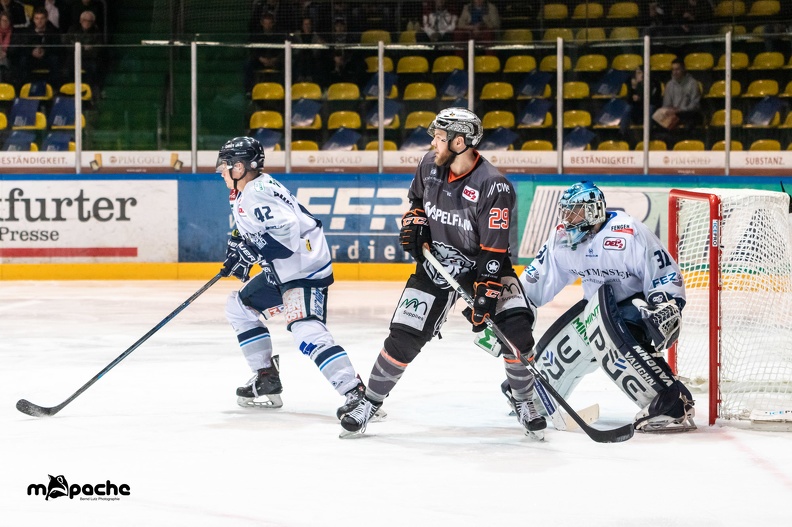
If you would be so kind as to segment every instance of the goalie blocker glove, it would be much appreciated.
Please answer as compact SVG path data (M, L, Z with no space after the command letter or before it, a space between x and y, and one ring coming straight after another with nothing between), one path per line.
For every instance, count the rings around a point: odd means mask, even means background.
M424 243L431 244L431 236L427 217L425 212L419 205L414 203L413 208L405 213L402 218L402 224L400 232L400 243L404 251L412 255L415 260L421 263L425 260L422 253L422 248Z
M634 299L633 303L639 310L650 338L657 352L661 352L674 344L680 335L681 325L681 315L679 301L663 291L650 294L647 299L648 303L640 299Z

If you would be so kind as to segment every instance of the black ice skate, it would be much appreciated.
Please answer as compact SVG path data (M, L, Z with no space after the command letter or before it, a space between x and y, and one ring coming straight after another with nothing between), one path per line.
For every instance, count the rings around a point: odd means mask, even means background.
M236 392L239 406L244 407L271 408L279 408L283 406L281 395L283 389L279 376L279 358L277 355L272 357L272 366L260 369L250 380L246 385L238 388Z
M381 407L382 403L374 403L363 397L354 409L342 417L341 424L344 430L339 437L343 438L363 434L368 423Z
M364 398L366 389L365 386L358 375L359 384L354 388L345 393L346 399L344 404L337 409L337 418L340 420L347 414L352 411L357 407L360 401ZM383 420L387 414L379 408L369 422L377 422Z
M518 420L526 428L526 434L536 439L541 440L545 439L543 430L547 427L546 419L537 412L532 399L524 401L514 401Z

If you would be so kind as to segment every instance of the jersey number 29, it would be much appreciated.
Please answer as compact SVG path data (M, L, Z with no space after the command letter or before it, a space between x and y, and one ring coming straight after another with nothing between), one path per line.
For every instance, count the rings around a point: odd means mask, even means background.
M489 229L509 229L509 208L491 208L489 216Z

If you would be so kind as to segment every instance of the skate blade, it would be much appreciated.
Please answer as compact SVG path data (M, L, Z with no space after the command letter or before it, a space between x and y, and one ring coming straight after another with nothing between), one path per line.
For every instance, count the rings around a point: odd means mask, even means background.
M387 413L380 409L378 409L369 421L369 423L380 422L384 421L387 417Z
M650 423L641 427L637 427L636 430L643 433L656 434L670 434L687 432L697 430L697 427L691 417L679 423L659 423L654 426Z
M545 437L544 430L536 431L530 431L526 430L525 432L525 436L535 441L542 442L544 442Z
M276 394L261 396L267 398L260 400L242 397L238 397L237 402L240 407L247 408L270 409L282 408L283 404L281 396Z
M364 430L354 431L341 430L338 437L341 439L357 439L365 437Z

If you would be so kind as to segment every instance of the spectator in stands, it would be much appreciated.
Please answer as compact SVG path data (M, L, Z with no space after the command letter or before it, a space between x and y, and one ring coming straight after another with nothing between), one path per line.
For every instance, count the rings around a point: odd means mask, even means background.
M253 16L251 22L251 33L256 33L260 31L260 22L261 18L266 12L273 16L273 27L272 31L275 33L287 33L296 28L293 15L287 1L282 3L280 0L255 0L253 7Z
M435 0L435 10L424 15L422 28L424 32L420 34L420 40L424 41L437 42L450 41L457 26L458 17L450 12L446 7L446 0Z
M700 105L702 96L698 81L688 73L682 60L676 58L672 63L671 78L665 87L662 106L662 114L676 116L676 123L669 126L663 126L668 129L672 129L680 125L687 127L693 127L702 123L702 117Z
M646 7L645 26L646 26L645 33L654 36L663 36L667 34L672 12L669 6L669 0L658 0L649 2Z
M90 11L94 14L96 22L95 21L96 26L102 30L105 29L103 24L105 23L104 14L104 5L98 0L75 0L72 5L71 14L71 23L68 27L76 26L80 24L80 16L85 11Z
M0 0L0 12L4 12L9 15L12 26L17 29L28 27L28 21L24 7L21 3L16 0Z
M263 70L266 72L279 73L274 80L282 81L282 70L283 50L276 48L252 48L250 57L245 69L245 88L247 93L251 92L256 80L256 71ZM260 18L260 30L251 36L250 43L275 44L283 44L286 35L280 35L275 32L275 17L272 13L264 12Z
M629 119L624 119L622 123L622 133L626 135L630 124L637 125L642 125L644 122L644 73L643 66L640 66L635 69L633 76L628 84L628 96L627 100L630 108ZM663 101L661 84L655 77L651 77L649 89L649 115L653 114L655 110L661 107Z
M326 49L295 49L293 52L293 80L296 82L312 82L323 84L327 61ZM300 31L292 35L292 42L298 44L324 44L325 42L318 33L314 31L313 19L309 16L303 17Z
M361 57L357 56L355 52L345 47L336 47L332 49L332 61L328 79L328 84L340 82L352 82L359 85L362 83L364 70L362 67L363 61ZM338 44L346 44L353 43L352 37L347 31L346 19L343 17L337 17L334 21L334 28L332 38L332 42Z
M473 0L465 5L458 20L458 39L463 40L472 39L484 41L496 41L497 33L501 25L498 9L493 3L486 0Z
M0 11L0 82L9 83L12 77L11 72L12 72L11 63L8 54L14 29L11 23L10 16L5 11Z
M702 26L713 21L714 9L710 0L684 0L673 9L672 18L680 23L679 30L680 34L687 35L699 34L706 32Z
M317 32L326 34L330 29L329 25L330 21L330 6L328 2L318 2L311 0L301 0L295 9L298 20L302 21L306 18L311 18L313 30Z
M48 21L46 10L42 7L34 10L31 27L26 32L24 42L29 47L21 50L20 68L23 79L29 77L33 72L38 71L44 72L44 78L51 86L60 86L61 68L60 50L56 46L61 44L61 38L54 26Z
M102 63L102 49L101 45L104 43L103 34L97 27L94 12L85 10L80 16L80 22L78 26L72 26L64 38L64 42L72 45L76 42L80 42L82 46L82 69L86 71L83 81L98 87L101 83L100 74L100 66ZM73 77L73 61L67 61L71 75Z
M69 7L64 0L35 0L33 1L27 1L26 4L31 4L35 8L43 7L47 12L48 16L48 20L60 33L64 33L69 29L71 21Z

